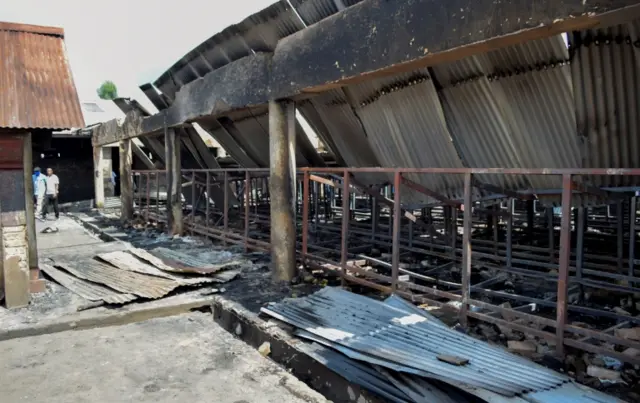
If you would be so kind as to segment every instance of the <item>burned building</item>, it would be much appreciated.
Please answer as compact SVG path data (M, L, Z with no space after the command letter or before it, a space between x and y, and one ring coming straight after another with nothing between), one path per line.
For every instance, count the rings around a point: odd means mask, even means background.
M561 2L414 2L309 0L278 2L217 34L186 54L153 83L140 87L161 112L152 116L132 108L123 122L112 121L95 128L92 140L96 150L117 140L126 154L134 137L150 143L162 161L162 167L131 172L131 164L121 159L123 217L167 222L171 233L190 232L272 253L276 279L289 279L297 274L299 261L310 268L332 271L347 285L400 295L407 299L456 310L463 328L476 321L536 336L561 357L567 349L579 349L638 364L640 357L623 353L640 345L618 330L639 327L636 192L640 185L639 122L640 7L636 1L614 0L600 6L577 0ZM241 168L223 169L191 140L194 122L209 132ZM330 159L322 158L303 135L294 115L299 110L332 154ZM153 202L149 191L133 194L133 177L143 179L140 188L152 189L155 181L168 181L167 207ZM192 201L183 206L182 194Z
M36 242L32 174L36 163L44 163L52 157L52 131L85 126L64 43L64 30L60 28L0 22L0 58L2 65L0 72L0 190L0 230L2 234L0 268L2 290L8 307L22 306L29 302L29 291L39 287L37 246Z

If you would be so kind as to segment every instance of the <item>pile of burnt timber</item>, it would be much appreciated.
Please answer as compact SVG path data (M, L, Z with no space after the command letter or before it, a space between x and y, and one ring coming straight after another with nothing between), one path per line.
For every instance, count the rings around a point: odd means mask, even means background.
M128 250L98 254L94 258L75 261L52 260L39 262L42 269L52 279L76 294L92 302L111 304L122 304L141 299L156 299L164 297L182 287L195 287L215 283L225 283L235 278L247 261L233 258L233 255L227 253L224 261L212 263L206 258L211 249L192 249L187 252L174 251L164 248L156 248L150 251L134 248Z
M285 300L262 309L263 313L294 327L296 335L313 343L301 345L300 349L352 382L358 384L391 401L398 402L428 402L443 403L466 402L549 402L553 401L590 402L619 402L619 400L573 382L569 377L536 364L528 360L449 328L434 316L395 296L379 301L336 288L326 288L307 297Z

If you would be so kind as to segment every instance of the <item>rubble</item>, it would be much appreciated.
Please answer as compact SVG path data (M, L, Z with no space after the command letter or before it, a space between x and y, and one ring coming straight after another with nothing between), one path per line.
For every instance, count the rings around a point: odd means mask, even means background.
M587 368L587 375L597 378L601 380L612 381L616 382L621 380L621 376L620 372L611 370L594 365L589 365Z
M615 336L630 340L639 341L640 341L640 327L633 327L635 328L630 328L616 329L615 332Z

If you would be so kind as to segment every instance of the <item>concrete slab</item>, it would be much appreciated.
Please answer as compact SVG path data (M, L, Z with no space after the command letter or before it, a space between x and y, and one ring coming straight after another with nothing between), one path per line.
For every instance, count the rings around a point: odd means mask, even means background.
M0 342L0 388L3 402L27 401L35 403L110 402L146 402L163 403L176 402L207 403L276 403L327 402L324 398L281 368L212 322L210 314L193 313L174 317L156 319L124 326L47 335Z

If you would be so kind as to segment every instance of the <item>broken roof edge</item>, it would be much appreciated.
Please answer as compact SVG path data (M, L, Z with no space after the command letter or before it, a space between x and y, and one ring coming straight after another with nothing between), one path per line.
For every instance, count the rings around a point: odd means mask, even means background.
M65 34L64 29L60 27L46 26L18 23L6 22L0 21L0 31L5 31L24 32L28 33L55 36L59 37L64 38Z

